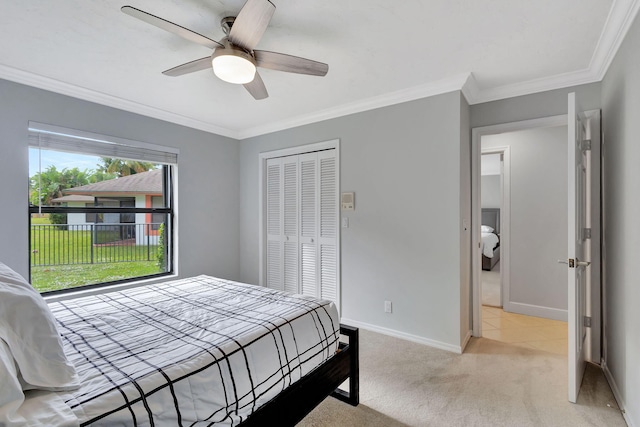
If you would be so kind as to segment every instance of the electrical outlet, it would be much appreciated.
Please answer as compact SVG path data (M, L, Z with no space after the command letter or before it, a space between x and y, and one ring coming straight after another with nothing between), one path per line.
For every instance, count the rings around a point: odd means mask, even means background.
M384 309L385 313L392 313L392 302L390 301L385 301L384 304Z

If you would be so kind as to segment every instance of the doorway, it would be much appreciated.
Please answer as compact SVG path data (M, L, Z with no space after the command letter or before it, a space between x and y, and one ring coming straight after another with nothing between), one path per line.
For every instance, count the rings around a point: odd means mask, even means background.
M483 135L480 140L481 160L480 194L481 226L481 276L482 336L488 339L528 349L534 349L566 357L568 345L566 278L566 269L555 261L563 257L567 249L567 124ZM503 279L505 285L498 288L497 301L495 284L501 285ZM506 180L507 191L502 191ZM508 274L501 275L506 269Z
M563 130L565 141L564 180L561 175L547 189L563 187L567 190L564 196L555 200L566 200L563 210L545 218L553 229L560 218L565 217L567 232L561 233L568 244L557 258L557 263L566 264L564 286L558 286L566 298L566 306L551 310L543 306L547 313L564 313L564 319L568 320L568 333L569 401L576 402L586 361L600 363L602 335L601 331L602 305L601 265L600 245L601 239L601 195L600 178L601 157L600 110L582 112L578 109L575 93L569 93L568 98L568 115L476 128L472 130L471 162L472 228L472 261L473 335L483 337L479 274L480 260L480 157L484 137L501 137L510 132L514 134L566 126ZM543 155L543 151L536 147L527 153L529 157L520 163L518 168L529 169L542 157L551 164L560 157L560 152ZM527 268L533 266L542 269L552 266L546 253L544 266L528 256L517 272L528 271L518 279L534 277L536 271ZM526 199L535 195L536 191L528 192L526 186L505 194L507 199L514 195ZM554 174L544 164L535 166L540 170L538 176L541 183ZM523 229L543 230L530 220L536 216L525 215L529 221ZM524 309L537 311L541 308L530 304L520 304ZM504 304L516 302L523 297L521 292L518 297L503 300ZM559 203L548 203L549 211L559 207ZM514 221L508 221L508 227L516 226ZM538 291L530 286L525 292ZM507 243L514 237L511 233ZM509 256L516 255L509 250Z
M500 270L502 277L501 300L505 311L566 321L566 288L562 269L555 264L555 259L565 257L566 238L554 236L543 224L548 221L535 213L528 218L529 209L544 212L545 206L527 205L529 192L542 191L537 180L523 180L515 190L511 186L513 168L522 176L536 172L544 178L545 170L527 171L534 164L532 156L540 156L537 147L528 143L532 136L523 137L518 148L512 141L511 136L523 133L566 126L567 120L565 115L473 129L472 138L472 219L472 247L481 248L482 211L481 206L481 155L487 153L501 153L503 158L503 198L500 211ZM473 336L482 336L482 320L480 278L482 260L479 253L472 256L473 300ZM541 267L555 270L556 289L556 295L549 297L550 303L544 302L545 292L536 283ZM556 240L552 254L543 252L537 244L527 248L527 238L535 237L535 231L546 233ZM561 212L553 215L556 225L564 225L565 229L558 232L566 234L566 191L558 198L565 201ZM520 278L524 277L533 283L527 284L520 281L514 282L518 289L512 293L512 282L514 274ZM566 162L562 162L563 174L558 184L566 188ZM513 222L512 202L516 202L517 222ZM516 244L517 259L512 258L512 244ZM559 141L557 149L566 148L566 142ZM512 153L516 154L517 166L512 165ZM518 269L514 273L512 260L516 262ZM545 169L539 163L545 159L538 159L538 169ZM544 200L544 194L538 194L537 200ZM557 206L557 199L547 204ZM558 309L545 309L542 307L553 307L554 303ZM566 154L566 149L561 152L551 152L555 154ZM537 282L549 286L544 279ZM527 147L528 151L523 153L522 147ZM540 258L532 263L531 258ZM516 240L512 240L514 230ZM546 187L554 188L552 183Z
M504 250L500 243L501 237L505 236L502 230L502 219L504 200L503 193L504 179L504 154L508 147L501 148L483 148L481 158L481 183L480 187L481 211L481 267L480 280L481 304L485 307L503 308L502 298L503 280L500 261Z
M530 234L538 228L538 233L546 233L566 220L568 209L565 193L553 197L549 195L551 189L567 186L568 167L564 159L560 162L564 168L564 176L549 182L545 164L536 163L535 157L547 156L547 160L554 155L537 148L526 153L525 161L513 161L523 153L516 153L512 148L504 151L503 205L501 210L500 269L503 278L502 301L506 311L567 321L567 304L553 306L547 303L522 304L522 288L505 285L516 276L510 273L517 267L518 274L524 271L527 278L535 277L543 266L547 270L558 268L559 281L566 279L566 266L556 263L563 260L566 264L566 238L563 249L533 251L516 265L513 260L511 247L515 242L513 227L520 222L520 229ZM505 136L535 132L551 135L553 130L565 127L558 132L563 138L566 134L567 116L563 115L472 129L472 262L473 336L482 336L482 311L480 282L481 260L480 253L481 197L481 155L487 151L499 152L508 147ZM587 315L591 324L590 352L595 363L600 362L601 342L601 299L600 258L599 252L595 256L591 269L590 279L592 284L588 297L589 311ZM542 201L549 207L558 206L564 200L564 207L551 215L537 214L523 222L522 209L515 212L511 209L513 197L529 200L528 193L537 191L548 198ZM595 160L590 185L596 197L589 212L593 229L580 231L590 233L591 244L595 249L600 247L600 206L598 202L600 191L600 175L599 162ZM599 111L586 112L590 122L592 146L591 155L594 159L600 159L600 126ZM538 168L538 179L527 187L520 184L513 188L513 174L522 168ZM566 281L558 285L559 291L554 298L566 298ZM526 240L519 239L519 246L531 243ZM563 145L565 151L554 156L566 155L566 141ZM565 236L568 232L565 225L565 230L556 232ZM485 147L483 141L494 141ZM511 294L516 289L516 295Z

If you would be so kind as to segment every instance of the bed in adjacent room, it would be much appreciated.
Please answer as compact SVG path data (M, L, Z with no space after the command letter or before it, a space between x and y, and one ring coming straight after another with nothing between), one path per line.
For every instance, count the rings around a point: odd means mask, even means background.
M293 425L349 377L350 393L341 392L336 396L352 404L358 404L357 329L341 326L335 305L331 302L202 275L195 277L49 303L57 332L48 331L53 348L57 338L64 353L55 355L58 365L46 366L15 357L14 388L21 387L25 402L0 402L0 416L29 417L33 425L57 424L62 425ZM4 319L1 339L10 342L3 348L5 376L11 378L11 354L20 343L11 343L11 325ZM26 283L7 283L2 287L17 288L21 301L28 292ZM46 379L48 369L63 371L60 378ZM339 342L341 333L350 335L348 345ZM29 333L25 326L13 325L23 333ZM43 312L48 304L35 302ZM35 353L46 350L36 348L27 351ZM32 299L42 298L33 290Z
M500 259L500 208L481 208L481 238L482 260L482 270L491 271Z

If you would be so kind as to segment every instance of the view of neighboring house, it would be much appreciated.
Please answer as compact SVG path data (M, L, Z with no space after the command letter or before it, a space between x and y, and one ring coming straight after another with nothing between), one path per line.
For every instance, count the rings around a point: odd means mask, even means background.
M163 169L157 169L149 171L63 190L64 196L54 199L53 203L64 203L69 207L99 206L104 207L136 207L141 208L162 207L162 187ZM157 244L159 226L164 221L163 214L150 214L106 213L100 214L86 213L68 213L67 218L67 225L82 226L96 224L117 226L121 234L121 239L135 239L136 244Z

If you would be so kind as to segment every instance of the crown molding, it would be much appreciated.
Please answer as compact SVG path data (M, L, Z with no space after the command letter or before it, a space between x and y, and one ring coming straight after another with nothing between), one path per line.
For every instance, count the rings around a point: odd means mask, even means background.
M473 78L467 91L462 90L470 104L476 104L552 90L591 83L598 82L602 80L635 18L640 8L640 0L614 0L588 68L573 72L485 89L479 89L477 84Z
M0 78L115 108L235 139L240 140L339 117L450 92L460 90L470 105L601 81L604 77L620 46L640 9L640 0L614 0L588 68L573 72L490 88L481 89L472 73L463 73L433 82L341 105L316 112L238 131L103 93L81 87L0 64Z
M106 94L74 85L0 64L0 78L68 96L114 108L169 122L235 139L238 139L238 132L202 121L114 96Z
M478 90L472 93L472 99L467 98L471 105L537 93L552 90L596 82L599 81L593 72L587 69L538 79L490 88Z
M469 73L468 77L461 87L461 91L470 105L477 103L476 100L478 99L480 91L477 81L473 73Z
M640 0L614 0L590 64L589 69L593 71L597 77L598 81L603 79L620 46L639 11L640 7Z
M469 77L470 73L463 73L430 83L401 90L381 95L323 110L306 115L303 115L262 126L253 127L239 132L239 139L245 139L300 126L357 113L428 97L450 92L460 90Z

